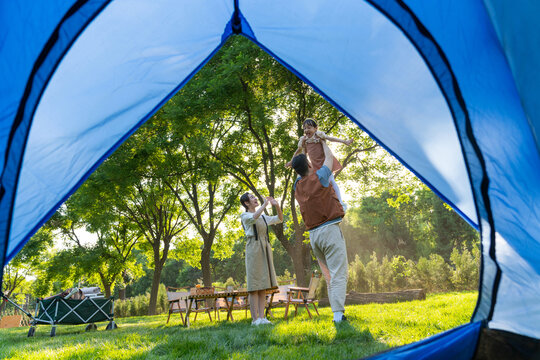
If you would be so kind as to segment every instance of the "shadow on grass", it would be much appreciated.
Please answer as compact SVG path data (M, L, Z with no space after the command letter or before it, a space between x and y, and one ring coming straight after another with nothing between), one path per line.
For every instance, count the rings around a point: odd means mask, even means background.
M333 324L336 330L336 335L334 339L334 343L338 343L348 341L353 338L359 341L367 343L376 342L376 341L372 334L367 327L361 330L356 327L352 325L350 321L344 321Z
M252 326L250 320L242 320L235 322L222 322L200 326L193 326L188 329L180 326L173 331L168 331L168 338L155 345L146 355L148 358L225 359L263 358L268 359L291 359L322 358L345 359L353 357L361 357L387 349L387 345L378 341L373 337L368 328L359 324L343 323L334 327L333 322L327 317L322 317L311 320L306 318L290 320L275 320L273 325ZM132 359L139 358L135 355Z

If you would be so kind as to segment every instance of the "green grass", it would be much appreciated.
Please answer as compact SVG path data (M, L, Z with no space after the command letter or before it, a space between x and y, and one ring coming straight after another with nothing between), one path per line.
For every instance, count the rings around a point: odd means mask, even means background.
M113 331L104 331L105 323L98 324L98 331L85 333L85 325L61 325L57 327L56 338L49 337L50 326L39 325L33 338L26 338L28 328L0 329L0 359L172 359L176 358L189 359L342 359L359 358L397 346L417 341L468 322L475 307L477 292L428 295L427 300L390 304L378 304L347 306L345 310L350 322L336 327L332 321L332 314L329 308L320 309L320 316L310 320L304 311L288 321L283 320L283 308L274 310L274 325L251 326L251 319L246 319L243 311L234 312L235 322L209 322L207 317L199 315L197 321L188 329L182 327L179 314L173 314L171 321L166 325L166 315L125 318L118 319L119 328Z

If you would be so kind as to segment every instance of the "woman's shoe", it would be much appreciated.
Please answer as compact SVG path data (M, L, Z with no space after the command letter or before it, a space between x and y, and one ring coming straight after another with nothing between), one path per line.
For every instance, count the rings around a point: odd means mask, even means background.
M260 324L272 324L272 322L265 318L260 318L259 321L260 319Z
M261 324L261 320L263 319L255 319L257 320L253 320L252 323L253 326L257 326Z

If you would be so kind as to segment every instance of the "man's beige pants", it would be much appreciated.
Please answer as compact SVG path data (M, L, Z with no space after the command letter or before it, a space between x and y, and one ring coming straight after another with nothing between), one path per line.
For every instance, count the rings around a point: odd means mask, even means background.
M330 305L333 312L343 312L345 303L348 271L348 265L345 241L338 223L334 223L310 231L310 242L313 250L319 262L328 268L330 276L330 280L327 284L328 293Z

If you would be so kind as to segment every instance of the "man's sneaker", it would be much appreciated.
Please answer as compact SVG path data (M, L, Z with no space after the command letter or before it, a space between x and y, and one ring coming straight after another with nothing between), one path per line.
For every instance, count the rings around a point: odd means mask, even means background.
M335 320L334 323L337 323L344 322L348 321L347 317L344 315L343 315L340 320Z
M260 324L272 324L272 322L265 318L260 318L262 319L258 319L260 320Z
M263 319L255 319L257 320L253 320L252 323L253 326L257 326L261 324L261 320Z

